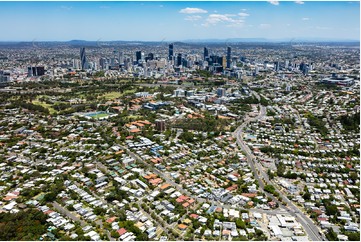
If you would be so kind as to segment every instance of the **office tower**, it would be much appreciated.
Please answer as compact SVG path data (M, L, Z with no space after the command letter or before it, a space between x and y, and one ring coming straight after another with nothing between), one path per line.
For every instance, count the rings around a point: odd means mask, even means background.
M305 65L302 71L304 75L308 75L309 71L309 66L307 65Z
M27 77L32 77L33 75L32 68L30 67L28 67L28 72Z
M304 71L304 69L306 66L306 65L303 61L299 66L299 70Z
M217 95L218 97L222 97L226 95L226 90L223 88L218 88L217 91Z
M174 55L173 48L174 48L173 44L170 44L169 47L169 56L168 56L170 61L171 59L172 61L172 59Z
M83 46L80 50L80 55L81 65L81 69L83 70L87 69L87 63L86 58L85 49Z
M28 67L28 77L37 76L43 76L45 73L45 68L43 66L40 66L36 67Z
M204 60L207 60L208 56L209 58L209 53L208 48L204 47Z
M147 57L145 58L147 62L149 60L154 60L154 54L153 53L149 53Z
M280 62L278 61L274 63L276 73L277 72L280 70Z
M0 71L0 87L2 87L7 86L10 82L10 73L8 72Z
M165 131L165 120L155 120L156 129L161 132Z
M227 47L227 63L226 67L229 68L230 68L231 64L231 47Z
M124 57L123 52L120 52L119 50L119 61L118 59L119 64L125 63L124 62Z
M182 64L182 55L180 52L177 57L177 66L183 65Z
M228 68L228 60L226 56L224 56L223 55L221 64L223 68L227 68L226 67Z
M79 59L73 59L73 68L78 70L79 68L80 70L81 64L81 63Z
M99 64L101 68L102 69L106 69L107 64L107 60L104 58L100 58L99 63Z
M142 52L140 51L136 51L136 62L139 63L142 58Z

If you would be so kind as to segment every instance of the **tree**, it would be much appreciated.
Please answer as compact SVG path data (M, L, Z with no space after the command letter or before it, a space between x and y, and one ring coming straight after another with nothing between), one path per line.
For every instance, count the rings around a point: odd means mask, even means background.
M39 240L40 236L47 232L45 231L49 225L46 220L47 216L40 211L36 209L27 209L29 210L20 211L14 214L10 213L0 213L0 240L4 241L15 240Z
M336 205L330 204L332 205L328 205L324 206L326 207L326 214L330 216L331 215L336 215L338 211L338 209Z
M270 193L274 194L275 192L275 188L271 185L266 185L264 188L264 190Z
M304 200L310 200L311 196L312 195L308 192L305 192L303 195Z
M328 229L325 235L326 235L326 238L330 241L336 241L337 239L337 235L334 231L332 227Z
M236 221L236 224L237 228L244 229L246 229L246 225L244 221L240 218L239 217Z

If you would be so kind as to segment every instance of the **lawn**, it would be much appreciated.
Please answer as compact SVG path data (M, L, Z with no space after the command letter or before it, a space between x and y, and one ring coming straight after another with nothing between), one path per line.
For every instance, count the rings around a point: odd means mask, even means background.
M50 113L51 114L57 113L56 112L56 110L54 108L53 109L51 105L44 102L42 102L37 99L37 100L32 101L33 104L41 106L48 109Z
M136 89L130 89L132 90L127 90L122 93L114 91L114 92L105 93L105 94L99 96L98 98L105 98L107 100L111 100L122 97L122 96L135 93L136 91Z
M93 116L92 117L92 118L97 119L104 117L110 116L108 114L104 113L99 113L101 114L97 114Z
M111 93L106 93L100 96L100 97L104 97L106 100L110 100L114 99L119 98L123 95L122 94L118 92L109 92Z

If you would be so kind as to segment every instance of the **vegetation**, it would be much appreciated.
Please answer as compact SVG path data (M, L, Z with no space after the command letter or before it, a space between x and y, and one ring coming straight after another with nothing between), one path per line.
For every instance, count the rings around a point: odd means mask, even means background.
M312 115L314 114L308 113L305 115L308 120L308 123L318 131L322 136L326 136L328 132L328 129L325 127L326 123L326 122L322 120L322 118Z
M352 131L359 132L360 128L360 112L358 112L353 115L347 116L349 115L345 115L340 117L340 121L343 126L345 130L350 131Z
M36 209L28 209L26 210L20 211L17 213L0 213L0 240L5 241L13 240L17 241L22 240L28 241L35 240L39 240L40 236L45 233L49 223L46 222L47 216L40 211Z

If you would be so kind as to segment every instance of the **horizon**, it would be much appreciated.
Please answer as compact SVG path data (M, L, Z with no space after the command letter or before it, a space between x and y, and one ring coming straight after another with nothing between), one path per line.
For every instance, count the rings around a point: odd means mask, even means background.
M219 43L227 41L236 41L240 43L272 43L291 42L295 43L304 42L320 42L318 43L327 42L361 42L357 39L346 39L314 38L285 38L281 39L261 38L254 37L252 38L236 38L220 39L216 38L200 39L194 39L172 40L167 41L157 40L120 40L122 39L116 40L92 40L80 39L58 40L0 40L0 43L30 43L53 42L65 43L70 42L98 42L102 43L107 42L125 42L129 43L133 42L150 43L163 43L161 42L170 43L177 43L175 42L184 43L190 43L188 44L197 43L202 43L206 42L213 43Z
M11 19L11 21L1 21L0 26L5 34L0 37L0 42L65 42L73 40L96 41L106 42L119 41L165 42L216 39L266 39L270 41L284 40L337 41L360 41L360 6L358 1L344 2L303 2L299 1L291 2L266 1L248 2L190 2L185 2L20 2L0 2L0 13L4 19ZM17 17L12 17L15 12Z

